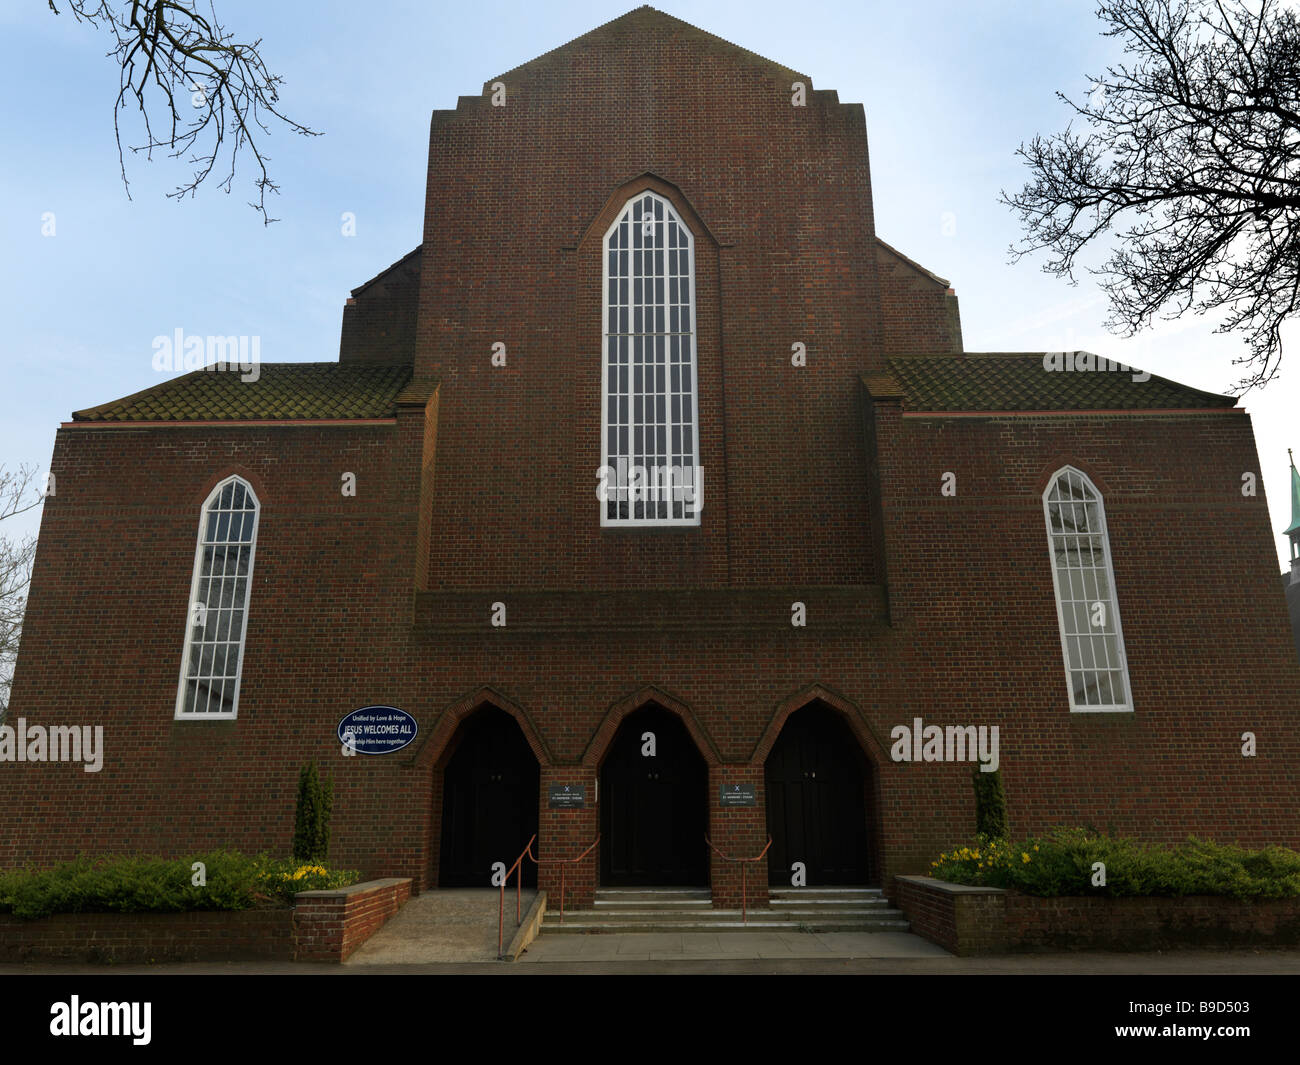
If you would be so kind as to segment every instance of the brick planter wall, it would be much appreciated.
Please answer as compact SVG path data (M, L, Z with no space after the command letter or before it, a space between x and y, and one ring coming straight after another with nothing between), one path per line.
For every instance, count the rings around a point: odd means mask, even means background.
M1005 949L1005 891L953 884L919 876L899 876L895 878L896 890L894 905L906 914L914 932L958 955L1000 953Z
M8 915L0 916L0 962L67 961L115 963L141 963L208 960L287 959L292 947L292 911L288 909L214 912L150 913L88 913L58 914L37 920L24 920Z
M345 888L298 892L293 913L294 936L293 959L300 961L343 961L388 920L411 897L411 878L389 878L361 883Z
M1121 898L1079 897L1038 898L1013 891L957 885L917 876L898 876L896 905L908 915L913 931L958 955L1047 952L1087 949L1131 951L1208 947L1285 946L1300 945L1300 898L1248 901L1206 896Z
M297 893L294 909L119 914L115 913L56 914L39 920L24 920L8 915L0 916L0 962L49 961L124 963L225 960L262 960L343 961L405 903L411 895L411 880L394 878L360 883L350 887Z

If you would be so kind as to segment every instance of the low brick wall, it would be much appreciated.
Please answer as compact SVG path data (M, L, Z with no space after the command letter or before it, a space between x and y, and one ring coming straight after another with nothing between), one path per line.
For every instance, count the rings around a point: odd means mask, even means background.
M75 961L95 963L140 963L209 960L288 959L292 949L291 909L213 912L201 911L174 913L88 913L58 914L36 920L24 920L8 915L0 916L0 961Z
M896 890L895 906L907 915L912 931L956 954L962 955L1004 952L1005 946L1005 892L997 889L958 885L919 876L899 876L895 878Z
M296 895L296 904L293 914L294 938L294 959L301 961L343 961L392 916L411 897L411 878L390 878L365 882L344 888L301 892Z
M1149 950L1208 947L1294 946L1300 944L1300 898L1242 901L1219 897L1190 896L1177 898L1146 897L1111 899L1096 897L1036 898L1013 892L1006 897L1006 936L1013 949L1032 951L1052 951L1076 949Z
M1300 945L1300 899L1245 901L1205 896L1117 898L1067 896L1045 899L1000 889L968 887L917 876L897 876L897 906L906 913L914 931L958 955L1096 950L1137 951L1189 948Z
M94 963L142 963L179 961L264 960L343 961L410 898L412 880L403 877L364 882L350 887L297 893L295 908L234 911L194 911L179 913L93 913L59 914L31 921L0 914L0 962L47 961L74 961Z

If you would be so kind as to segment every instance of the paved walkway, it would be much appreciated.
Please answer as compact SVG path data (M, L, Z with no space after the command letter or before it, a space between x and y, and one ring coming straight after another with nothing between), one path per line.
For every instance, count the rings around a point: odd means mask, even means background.
M459 962L496 961L498 943L500 890L475 888L428 891L411 900L348 959L344 966L354 966ZM508 946L515 931L515 892L507 891L504 942ZM536 891L524 890L522 899L523 913L527 913Z
M785 958L713 960L685 957L655 960L596 959L563 961L477 962L405 964L341 964L277 962L204 962L145 965L25 964L0 964L0 975L189 975L456 975L494 975L498 976L684 974L709 975L758 974L987 975L1123 974L1164 976L1185 975L1213 975L1300 974L1300 951L1242 951L1222 952L1197 951L1132 954L1084 953L984 958L932 957L854 958L836 955L813 958Z
M1130 954L1083 952L1069 954L960 958L911 933L805 933L778 931L615 934L542 934L514 964L496 961L499 892L489 888L427 892L413 899L343 965L283 962L205 962L144 965L0 964L0 974L180 974L184 973L338 975L404 973L505 975L675 973L718 974L742 973L1047 974L1300 974L1300 950L1195 951ZM507 894L506 942L514 933L514 900ZM535 893L525 891L523 904L525 913Z
M629 934L561 934L547 932L536 938L519 960L530 964L615 961L708 960L928 958L950 956L941 948L911 933L804 933L774 930L742 932L672 932ZM497 957L499 892L491 889L452 889L427 892L411 900L344 964L348 967L464 962L495 962ZM504 940L508 944L516 929L514 892L507 892ZM524 891L522 908L526 914L535 892Z
M519 963L669 961L674 960L717 961L792 959L886 959L951 957L944 949L916 935L902 932L808 933L780 931L710 932L569 935L544 933L531 944L520 958Z

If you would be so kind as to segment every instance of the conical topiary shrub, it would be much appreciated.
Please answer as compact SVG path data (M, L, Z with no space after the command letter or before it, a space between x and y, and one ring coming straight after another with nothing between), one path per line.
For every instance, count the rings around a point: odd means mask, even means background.
M974 769L974 778L976 817L976 835L996 839L1004 839L1008 837L1008 823L1005 794L999 771L983 772L977 763Z
M329 845L329 821L332 808L332 780L327 780L322 784L315 762L310 760L302 769L299 779L293 845L293 858L304 861L322 861L326 859Z

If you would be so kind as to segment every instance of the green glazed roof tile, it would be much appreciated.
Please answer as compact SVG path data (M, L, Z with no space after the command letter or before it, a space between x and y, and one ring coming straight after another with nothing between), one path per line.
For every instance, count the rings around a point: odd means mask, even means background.
M911 411L1145 410L1149 409L1226 408L1236 406L1236 398L1206 392L1096 356L1078 368L1070 368L1077 353L1072 352L1070 364L1056 352L1051 359L1044 353L974 353L897 357L887 359L888 372L905 396L906 408Z
M266 363L257 365L257 380L242 380L248 374L238 368L197 370L112 402L73 413L74 422L166 422L208 420L348 420L393 417L397 398L413 376L410 365L344 365L333 363Z

